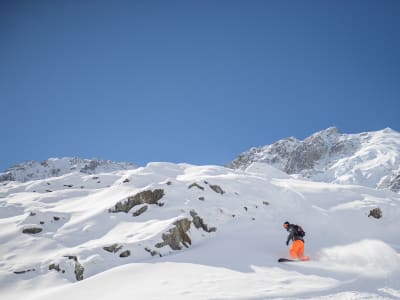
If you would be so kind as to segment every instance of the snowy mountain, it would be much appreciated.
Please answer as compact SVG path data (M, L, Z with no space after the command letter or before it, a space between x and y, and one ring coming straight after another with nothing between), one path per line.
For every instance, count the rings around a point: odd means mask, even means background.
M136 166L130 163L125 163L115 162L107 160L72 158L65 157L67 158L51 158L42 162L31 161L16 165L12 167L0 174L0 182L7 181L16 181L25 182L31 180L44 179L63 175L74 172L79 172L87 174L95 174L105 172L110 172L118 170L127 170L136 168Z
M400 295L400 247L398 229L400 225L400 195L387 190L379 190L362 186L334 184L297 179L265 163L252 163L245 170L211 166L196 166L185 164L151 163L146 166L134 169L98 173L94 175L79 172L24 182L6 180L0 186L0 295L2 300L93 299L262 299L397 299ZM283 264L277 262L278 257L288 257L289 248L285 244L287 233L281 225L285 221L301 224L306 232L306 253L312 261ZM377 139L376 134L366 134L365 139ZM280 144L295 145L296 140L288 140ZM354 154L364 147L355 145ZM283 153L292 146L275 151ZM289 163L294 168L301 168L294 163Z
M388 188L396 192L400 191L400 133L388 128L380 131L355 134L340 134L337 128L332 127L316 133L302 141L291 137L266 146L252 148L241 155L227 166L234 169L246 169L252 162L260 162L269 164L289 174L300 178L331 183L361 185L374 188Z

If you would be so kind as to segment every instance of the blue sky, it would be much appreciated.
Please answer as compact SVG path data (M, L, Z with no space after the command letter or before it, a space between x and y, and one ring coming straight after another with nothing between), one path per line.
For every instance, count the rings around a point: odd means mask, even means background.
M50 1L0 1L0 56L1 146L0 171L25 160L44 160L50 157L74 156L132 162L143 165L150 161L186 162L196 164L226 164L249 147L265 145L290 135L300 139L330 126L337 126L344 134L388 128L400 129L400 1L169 1Z

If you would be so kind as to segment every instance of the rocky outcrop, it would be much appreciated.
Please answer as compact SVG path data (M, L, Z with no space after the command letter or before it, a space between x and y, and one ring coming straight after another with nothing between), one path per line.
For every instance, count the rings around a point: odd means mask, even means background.
M245 169L254 162L261 162L266 163L272 165L277 168L283 170L293 150L302 142L292 137L278 141L271 145L260 147L254 147L247 151L242 153L233 161L226 166L233 169Z
M129 257L131 254L131 252L129 250L127 250L123 252L119 255L121 258Z
M195 210L191 210L190 214L192 218L192 222L187 218L182 219L177 221L173 223L174 227L167 232L162 235L163 242L161 242L155 245L156 248L160 248L168 245L174 250L182 250L182 245L187 248L192 244L191 240L187 232L188 232L192 223L194 224L195 228L200 229L200 228L206 232L214 232L218 229L215 227L209 227L204 221L197 213ZM150 249L144 249L149 252L153 255L160 254L157 252L152 253Z
M134 207L138 205L145 204L154 204L159 206L163 206L163 203L162 203L157 202L164 196L164 190L162 189L157 189L153 190L147 190L139 193L133 196L128 198L126 201L118 202L115 206L115 207L110 209L109 212L114 213L123 212L127 213Z
M194 187L195 187L201 190L204 190L204 187L203 187L197 183L191 183L193 184L189 185L188 189L190 189Z
M191 240L187 233L190 228L191 222L186 217L173 223L174 227L167 232L162 235L163 242L159 243L155 245L156 248L160 248L168 245L174 250L182 250L181 244L187 248L191 245Z
M123 246L116 243L112 244L113 245L103 247L104 250L111 253L115 253L119 251Z
M285 167L284 171L289 174L297 174L304 170L312 169L319 160L324 156L331 152L337 152L345 146L338 143L339 136L339 132L337 128L332 127L322 132L315 134L310 137L306 139L297 146L291 154ZM331 149L333 145L337 150Z
M161 257L163 256L158 252L154 250L150 250L152 249L146 247L144 250L149 253L150 253L151 256L154 256L159 255Z
M77 281L80 281L84 279L83 275L85 270L83 266L82 266L78 260L77 256L64 256L67 257L69 259L73 260L75 262L75 266L74 271L75 277Z
M10 173L2 173L4 174L0 174L0 182L9 181L13 181L15 180L14 176Z
M368 217L372 216L373 217L377 219L381 218L382 216L382 212L380 208L375 208L371 210L370 211Z
M30 227L28 228L24 228L22 231L22 233L27 234L36 234L42 232L43 229L39 227Z
M56 264L54 263L50 265L49 266L49 270L57 270L55 271L60 272L61 270L60 266L58 265L60 264Z
M34 269L30 269L18 271L15 271L12 273L17 274L24 274L29 272L33 272L37 270L33 268Z
M201 228L205 231L209 233L211 232L215 232L217 230L216 227L208 227L208 225L204 223L203 219L199 216L195 210L190 211L190 213L192 217L194 226L198 229Z
M146 210L147 212L148 206L146 205L142 207L134 212L133 213L132 215L135 217L139 216L145 212Z
M209 185L209 186L213 191L222 195L225 193L219 185Z

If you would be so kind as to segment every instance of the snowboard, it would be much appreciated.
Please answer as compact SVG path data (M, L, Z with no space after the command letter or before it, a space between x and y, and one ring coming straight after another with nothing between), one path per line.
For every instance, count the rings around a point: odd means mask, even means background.
M311 259L308 257L304 257L304 258L300 260L296 260L284 258L280 258L279 257L278 262L299 262L304 261L308 261Z
M284 258L280 258L279 257L278 262L296 262L297 260L288 259Z

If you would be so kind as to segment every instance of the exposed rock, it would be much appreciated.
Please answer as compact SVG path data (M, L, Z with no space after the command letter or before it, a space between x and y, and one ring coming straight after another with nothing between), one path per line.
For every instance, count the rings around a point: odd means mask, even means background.
M198 200L204 201L205 199L205 197L199 197Z
M45 191L49 193L53 191L52 190L46 189Z
M84 279L83 276L84 271L84 267L78 262L80 261L76 261L75 266L75 271L74 271L76 278L77 281L80 281Z
M15 271L12 273L16 274L24 274L24 273L36 271L35 269L27 269L29 270Z
M4 174L0 174L0 182L9 181L13 181L15 180L14 176L10 173L2 173Z
M146 251L150 253L152 257L153 256L159 255L161 257L163 256L158 252L154 250L152 250L146 247L145 250Z
M219 185L209 185L211 189L217 193L218 193L222 195L225 193Z
M66 184L63 186L70 188L74 187L73 186L72 184Z
M162 236L163 242L156 244L155 247L160 248L165 246L168 245L174 250L181 250L182 248L180 244L183 244L187 249L191 244L191 240L187 233L186 232L190 229L191 221L190 221L186 218L184 218L173 223L175 227L171 228L168 232L163 234Z
M77 281L80 281L84 279L83 276L84 272L84 268L79 262L77 256L64 256L67 257L67 258L75 261L75 266L74 273Z
M270 205L270 203L266 201L263 201L263 205Z
M190 188L196 187L201 190L205 190L203 189L205 188L196 183L192 183L192 184L188 186L188 189L192 189Z
M130 181L128 178L124 180L123 183L129 183Z
M216 227L211 227L209 228L207 224L205 224L202 218L198 216L198 215L195 210L191 210L190 213L193 219L193 223L196 228L202 228L204 231L209 232L214 232L216 231Z
M147 211L148 207L147 205L146 205L142 207L133 213L133 216L136 217L142 214L146 211Z
M115 207L109 210L109 212L115 213L119 212L123 212L127 213L135 206L143 204L155 204L159 206L163 206L163 203L159 203L158 201L164 196L164 190L162 189L157 189L153 190L147 190L139 193L133 196L128 198L127 201L118 202L115 206Z
M132 253L128 250L125 251L120 254L121 259L122 258L131 256L129 255Z
M301 142L294 138L290 137L276 142L274 144L262 147L254 147L247 151L240 154L237 159L236 159L226 166L235 169L245 169L254 162L262 162L273 165L279 169L283 169L286 164L288 159L292 152Z
M35 234L39 233L44 229L37 227L31 227L29 228L24 228L22 232L22 233L27 234Z
M368 217L372 216L373 217L377 219L381 218L382 216L382 212L380 208L375 208L371 210L370 211Z
M330 144L334 144L335 151L339 151L339 145L337 142L331 143L333 142L328 143L327 140L331 141L339 139L339 133L337 129L333 127L321 132L313 135L306 139L292 152L290 157L284 169L285 172L289 174L295 174L299 173L304 170L312 169L316 163L318 161L327 153L331 150L330 148Z
M114 244L110 246L107 246L103 247L104 250L109 252L114 253L118 252L123 246L122 245L118 245L117 243Z
M49 265L49 270L56 270L58 272L62 271L61 270L59 264L52 263L54 264Z
M60 219L60 217L54 216L53 217L54 221L59 221Z
M80 171L80 172L89 174L95 170L100 164L100 162L96 160L90 160L89 163L84 166Z

